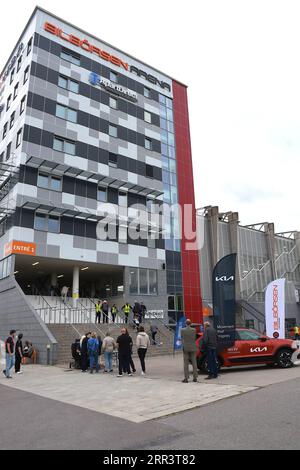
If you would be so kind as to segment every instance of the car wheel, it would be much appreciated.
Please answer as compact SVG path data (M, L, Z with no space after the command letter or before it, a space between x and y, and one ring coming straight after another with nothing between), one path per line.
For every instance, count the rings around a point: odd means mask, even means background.
M288 368L293 366L292 357L293 352L291 350L287 349L283 349L279 351L276 356L276 362L279 368Z

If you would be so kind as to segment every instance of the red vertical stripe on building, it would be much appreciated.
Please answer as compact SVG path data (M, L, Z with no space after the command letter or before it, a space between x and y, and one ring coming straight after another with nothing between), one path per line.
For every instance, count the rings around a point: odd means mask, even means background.
M192 229L195 234L196 230L196 214L191 147L189 123L189 119L187 95L187 91L186 87L173 80L173 102L176 148L177 170L178 192L179 203L184 213L184 205L192 205ZM184 298L184 305L186 317L197 323L203 323L202 302L200 284L199 258L197 249L189 250L187 244L192 241L186 238L184 223L184 217L182 223L182 240L181 244L182 256L182 267Z

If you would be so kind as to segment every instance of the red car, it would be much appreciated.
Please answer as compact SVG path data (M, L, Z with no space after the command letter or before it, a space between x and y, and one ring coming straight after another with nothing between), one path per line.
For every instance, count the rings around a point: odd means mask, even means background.
M256 331L251 329L241 328L236 328L236 339L233 346L222 351L218 355L218 359L219 367L228 367L244 365L263 364L276 365L281 368L287 368L293 366L292 356L297 347L293 345L293 341L288 339L273 339L263 335ZM197 358L198 369L208 373L207 365L206 354L201 351L201 345L203 333L199 333L196 342L198 347Z

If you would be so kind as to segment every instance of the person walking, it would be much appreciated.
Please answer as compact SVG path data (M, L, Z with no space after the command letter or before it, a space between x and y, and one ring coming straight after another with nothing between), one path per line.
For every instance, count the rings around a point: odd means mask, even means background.
M208 368L209 374L206 380L213 379L217 378L218 376L217 353L216 355L217 349L217 334L215 329L211 326L209 322L205 322L204 325L205 329L202 342L204 348L207 352Z
M146 322L145 321L145 316L147 312L147 310L146 305L145 307L143 300L141 303L141 307L142 323Z
M129 359L130 369L132 373L134 373L136 372L136 368L132 357L133 351L133 342L132 338L129 334L128 330L126 328L126 334L129 336L130 340L130 355Z
M146 374L145 361L147 350L150 346L150 340L148 335L145 331L143 326L139 326L139 332L136 339L136 346L142 369L142 373L140 374L144 375Z
M158 327L155 323L151 323L150 329L153 345L157 345L156 340L156 336L158 332Z
M190 319L186 319L186 327L181 329L181 335L183 348L184 368L184 379L181 381L184 383L188 383L189 379L189 364L191 360L193 368L193 382L197 382L198 373L196 357L197 350L196 341L195 343L196 337L196 332L195 328L192 328L191 325L192 323Z
M102 304L102 315L103 323L108 323L109 315L108 317L109 313L109 306L107 301L105 299Z
M18 335L15 350L15 373L19 374L23 373L21 370L21 364L23 356L23 346L22 341L23 335L22 333Z
M100 325L101 315L101 302L99 299L95 306L95 323L97 323L97 321Z
M89 331L81 340L81 368L82 372L86 372L88 368L88 340L90 339L91 335L91 334Z
M4 371L3 369L3 372L7 379L9 379L13 377L10 375L10 371L13 367L15 363L15 336L16 330L10 330L9 336L8 337L5 342L6 362L6 367Z
M122 309L124 313L125 319L125 324L128 324L128 320L131 308L130 304L127 302L123 305Z
M99 357L99 342L97 338L97 336L95 332L93 332L88 340L87 344L87 348L89 356L90 362L90 374L94 374L93 373L94 368L98 374L100 368L98 359Z
M117 307L116 304L113 304L113 306L111 308L112 322L115 323L116 317L118 313L119 312Z
M112 337L110 331L107 331L107 332L102 344L102 350L104 354L105 366L104 373L113 372L112 361L113 353L116 348L117 348L117 344L115 340Z
M136 300L135 299L134 305L132 309L134 316L138 318L139 325L141 323L142 319L142 313L141 304Z
M132 375L130 371L130 364L131 348L132 340L128 333L126 328L122 328L121 331L121 335L118 337L116 342L118 346L119 364L119 373L117 377L122 377L123 375L123 370L128 376Z
M61 290L61 298L64 303L66 303L68 293L69 289L67 286L63 286Z

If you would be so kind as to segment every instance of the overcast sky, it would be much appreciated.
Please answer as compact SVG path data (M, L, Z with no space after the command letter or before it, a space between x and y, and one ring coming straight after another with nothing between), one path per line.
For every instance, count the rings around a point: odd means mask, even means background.
M300 163L300 2L289 0L169 0L125 0L75 2L56 0L40 0L39 5L188 85L196 201L197 206L218 205L222 211L238 211L243 224L274 220L276 232L300 229L299 189ZM30 0L7 2L1 13L1 70L36 4Z

